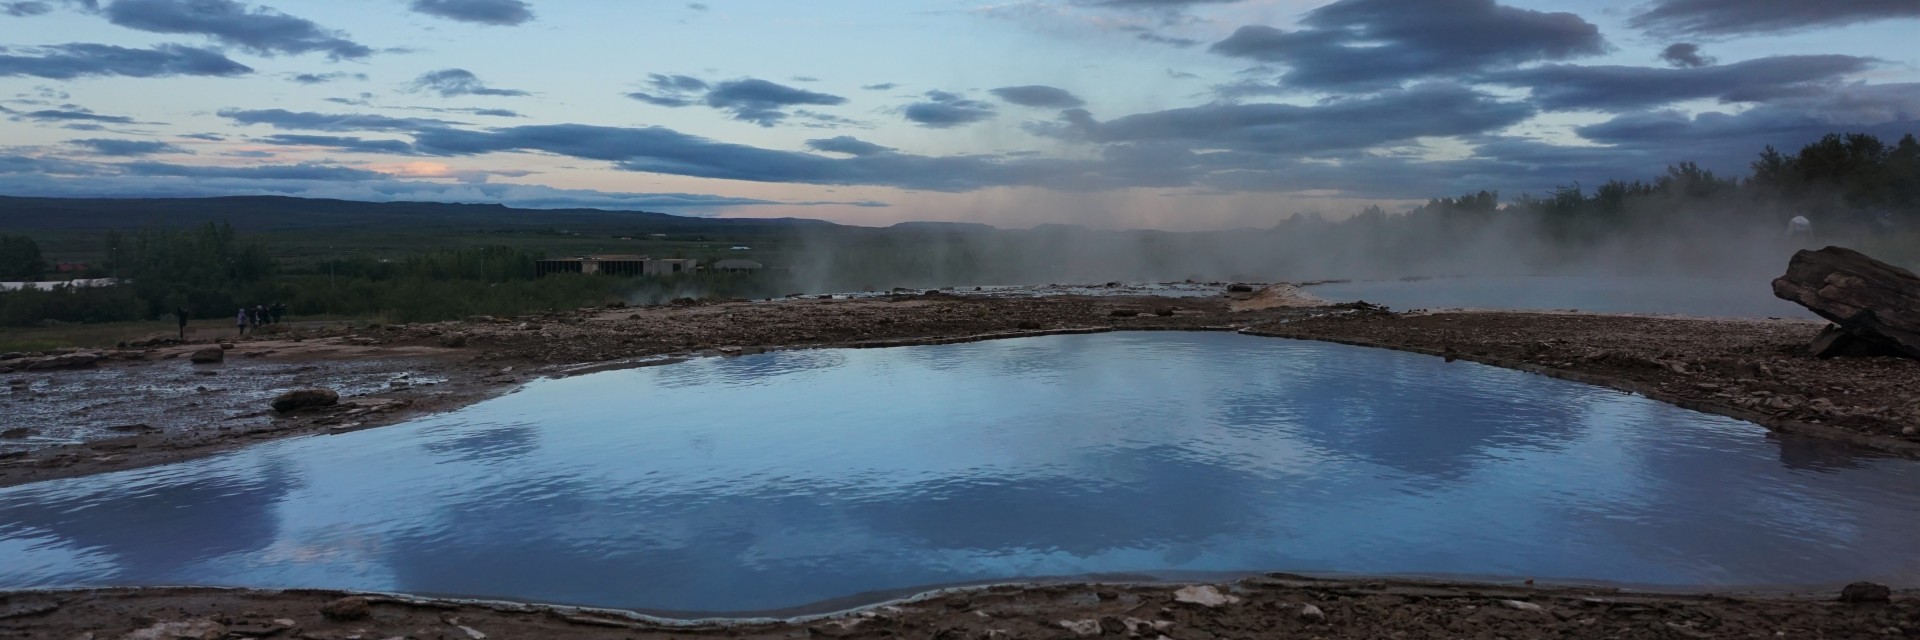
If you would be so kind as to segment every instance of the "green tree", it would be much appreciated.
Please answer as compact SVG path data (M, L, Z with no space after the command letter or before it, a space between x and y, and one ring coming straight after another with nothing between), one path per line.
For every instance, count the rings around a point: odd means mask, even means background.
M49 269L37 243L28 236L0 235L0 279L15 280L37 280Z

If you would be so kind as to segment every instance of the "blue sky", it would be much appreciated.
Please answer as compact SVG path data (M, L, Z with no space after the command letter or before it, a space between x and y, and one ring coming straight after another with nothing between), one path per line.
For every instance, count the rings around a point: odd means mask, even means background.
M1683 159L1735 174L1767 143L1792 150L1826 132L1920 133L1920 1L1662 0L1607 3L1554 0L1038 0L601 2L582 0L0 0L0 192L15 196L176 196L251 194L642 209L694 215L810 217L877 226L905 220L1202 229L1268 225L1298 211L1342 215L1374 202L1392 208L1478 189L1539 193L1559 185L1650 177Z

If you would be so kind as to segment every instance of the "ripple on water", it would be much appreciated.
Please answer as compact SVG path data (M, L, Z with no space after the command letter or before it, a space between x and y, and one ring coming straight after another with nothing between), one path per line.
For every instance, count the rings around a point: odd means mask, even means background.
M1675 585L1815 584L1865 579L1920 585L1920 537L1909 535L1920 504L1920 466L1835 445L1769 437L1760 427L1565 381L1404 353L1226 334L1113 333L890 349L781 352L534 382L523 391L447 414L388 428L270 443L205 460L0 489L0 588L70 585L181 584L330 587L539 600L656 610L738 612L790 607L848 595L974 581L1097 573L1295 571L1454 574Z

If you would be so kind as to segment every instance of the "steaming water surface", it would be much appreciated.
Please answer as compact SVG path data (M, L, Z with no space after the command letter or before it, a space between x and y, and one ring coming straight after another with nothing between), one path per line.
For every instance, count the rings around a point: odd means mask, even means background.
M1223 334L1132 333L1045 337L948 346L773 353L538 382L518 393L439 417L382 429L275 442L200 461L0 489L0 586L179 584L333 587L525 599L658 610L736 612L788 607L862 593L970 581L1112 572L1273 570L1458 574L1671 585L1821 584L1866 579L1920 586L1920 536L1913 536L1920 465L1825 445L1770 439L1761 428L1580 384L1398 352Z
M1358 281L1315 285L1307 289L1315 295L1334 301L1364 300L1399 310L1418 309L1576 310L1601 313L1671 314L1703 317L1782 318L1816 319L1815 315L1793 303L1774 297L1769 279L1732 279L1683 277L1561 276L1477 276L1400 280Z

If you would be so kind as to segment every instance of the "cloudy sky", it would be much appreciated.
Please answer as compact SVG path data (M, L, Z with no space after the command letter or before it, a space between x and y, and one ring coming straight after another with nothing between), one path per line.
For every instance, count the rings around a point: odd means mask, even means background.
M1199 229L1268 225L1293 212L1349 213L1371 202L1402 208L1429 197L1495 188L1508 196L1612 178L1647 178L1682 159L1737 174L1764 144L1793 149L1827 132L1920 133L1920 0L1337 0L707 0L702 2L562 0L0 0L0 195L167 196L273 194L354 199L495 202L533 208L583 206L731 216L798 216L874 225L913 220Z

